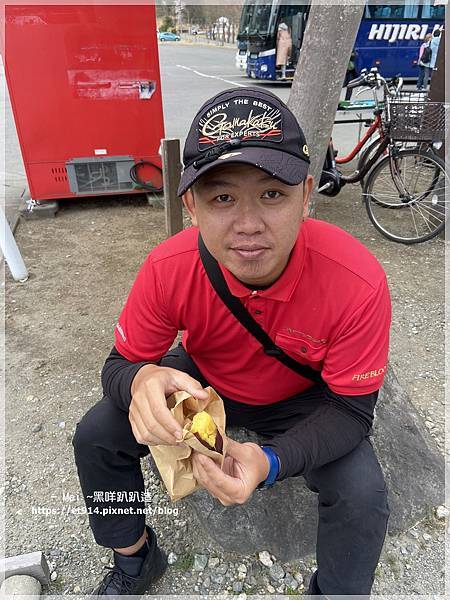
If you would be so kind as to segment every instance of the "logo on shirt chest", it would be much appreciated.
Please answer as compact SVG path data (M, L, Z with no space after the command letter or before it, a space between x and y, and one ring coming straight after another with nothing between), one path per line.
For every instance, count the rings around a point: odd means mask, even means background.
M288 327L281 330L282 332L297 338L301 341L303 340L307 340L315 344L327 344L327 338L316 338L304 332L295 329L290 327Z
M319 338L306 333L303 331L295 329L291 327L285 327L278 331L275 337L275 343L286 352L290 353L301 360L304 359L312 363L322 363L326 355L328 349L325 338Z

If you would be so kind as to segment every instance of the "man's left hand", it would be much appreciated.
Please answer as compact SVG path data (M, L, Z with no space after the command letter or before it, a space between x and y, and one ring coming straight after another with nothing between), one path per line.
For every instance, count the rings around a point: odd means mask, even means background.
M257 444L250 442L240 443L228 438L227 440L228 446L222 469L210 458L195 451L192 456L193 474L198 483L207 490L225 506L244 503L248 500L259 483L267 478L269 471L269 462L263 450Z

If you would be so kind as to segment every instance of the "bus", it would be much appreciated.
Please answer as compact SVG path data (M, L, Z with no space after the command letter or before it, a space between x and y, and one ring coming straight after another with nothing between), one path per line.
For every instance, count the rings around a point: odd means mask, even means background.
M393 77L399 74L404 78L418 78L417 62L419 47L427 33L443 28L447 0L405 0L397 4L366 4L354 46L355 54L354 63L358 74L362 69L376 67L384 77ZM295 0L275 0L271 3L266 0L245 0L242 12L238 39L238 52L241 57L246 46L246 75L254 79L269 80L281 80L281 72L276 67L276 40L279 23L285 23L288 27L293 41L290 60L286 70L286 79L292 79L298 62L310 7L308 1L301 3ZM324 51L327 43L324 39Z

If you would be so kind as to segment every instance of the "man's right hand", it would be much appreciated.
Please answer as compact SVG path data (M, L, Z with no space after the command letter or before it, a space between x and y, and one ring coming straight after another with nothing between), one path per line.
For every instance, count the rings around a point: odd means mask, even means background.
M177 441L182 439L182 429L168 408L166 398L176 391L185 391L200 400L208 399L208 393L198 381L181 371L168 367L160 367L156 365L144 365L137 373L132 383L131 390L132 398L129 411L129 418L134 436L138 443L148 445L174 445Z

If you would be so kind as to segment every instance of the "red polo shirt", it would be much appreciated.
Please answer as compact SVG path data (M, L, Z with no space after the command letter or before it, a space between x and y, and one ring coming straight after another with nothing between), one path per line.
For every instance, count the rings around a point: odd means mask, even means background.
M281 348L296 360L322 371L322 377L333 392L343 395L357 395L368 394L380 388L386 371L391 313L390 298L384 271L373 255L358 241L336 226L309 218L302 226L288 264L279 279L267 289L254 291L248 289L227 270L221 267L231 292L240 299L253 317ZM169 349L179 330L183 331L183 345L209 383L223 396L248 404L268 404L285 399L310 387L312 382L295 373L275 359L265 355L260 344L233 316L215 293L204 270L198 251L198 228L191 227L162 243L150 253L138 274L116 328L116 348L127 360L157 362Z

